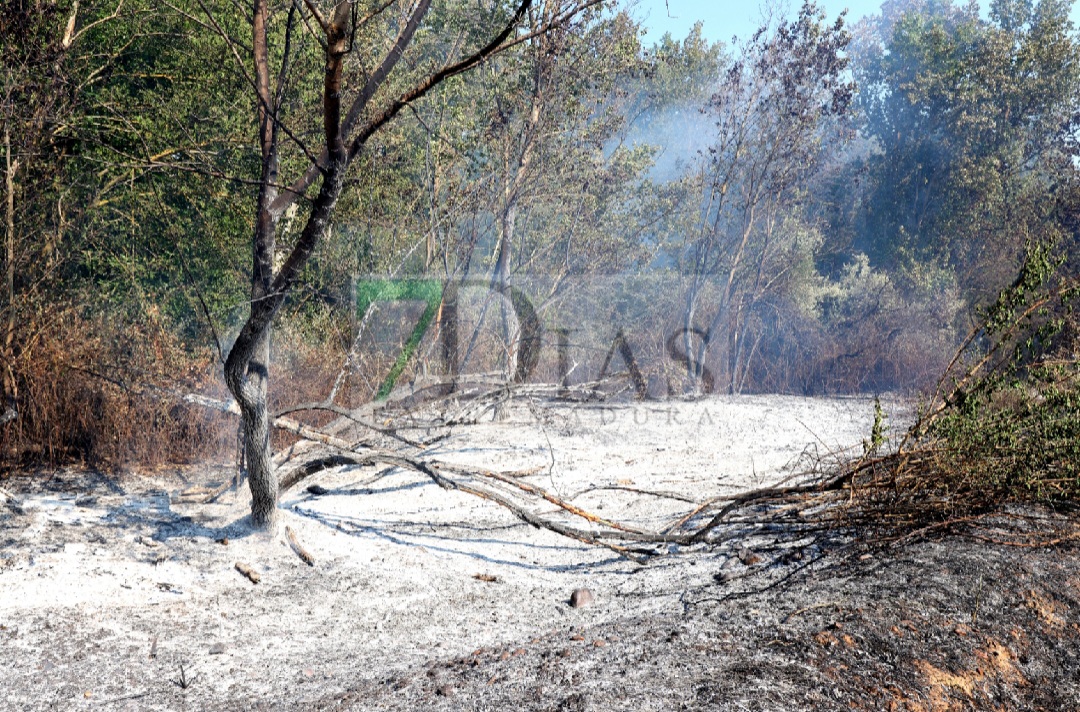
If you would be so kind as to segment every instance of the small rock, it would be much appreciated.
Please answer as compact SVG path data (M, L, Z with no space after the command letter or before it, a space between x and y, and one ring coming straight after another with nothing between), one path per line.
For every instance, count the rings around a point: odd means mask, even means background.
M738 552L738 557L743 564L747 566L753 566L762 562L762 558L761 556L746 548L741 548Z
M596 647L604 647L608 644L606 640L600 639L598 639L593 641L593 646Z
M836 645L840 642L834 635L824 629L814 636L816 642L823 647L831 647Z
M210 646L209 651L209 655L215 655L224 654L226 651L226 645L221 642L216 642Z
M454 688L449 684L445 684L438 687L436 691L437 694L444 697L453 697L455 693Z
M318 496L329 494L329 490L326 488L317 484L312 484L307 487L306 490L310 494Z
M570 598L570 606L574 608L580 608L589 605L595 601L594 595L589 589L583 588L574 590Z

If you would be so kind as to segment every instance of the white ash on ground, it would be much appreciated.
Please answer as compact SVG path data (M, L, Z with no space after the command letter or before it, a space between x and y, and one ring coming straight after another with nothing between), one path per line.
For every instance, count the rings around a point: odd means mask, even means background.
M4 487L20 499L23 513L8 509L0 524L0 650L9 663L0 672L0 709L305 709L309 708L400 709L435 704L447 709L496 709L526 682L543 686L543 670L521 673L525 664L582 659L589 674L571 671L537 700L538 709L603 709L618 687L597 662L616 655L623 677L639 677L640 636L685 625L721 640L727 617L763 635L794 610L816 626L834 595L846 611L859 596L805 583L834 563L824 542L777 549L774 531L751 531L728 547L676 547L643 567L604 550L524 525L496 504L442 489L417 474L386 467L343 468L317 474L283 496L280 535L251 534L245 524L246 496L229 493L214 504L185 503L179 493L227 479L223 469L200 468L115 479L91 473L55 473L7 480ZM655 529L710 496L764 486L792 477L808 462L860 451L874 420L872 400L728 396L693 402L576 406L516 405L503 420L458 428L424 455L491 468L528 471L533 482L613 519ZM709 709L700 691L670 684L640 709ZM496 667L490 682L443 671L471 657ZM786 646L754 637L765 660ZM572 607L571 595L581 588L593 594L588 606ZM894 427L906 417L900 403L890 403ZM872 557L856 561L861 570L887 565ZM688 667L703 676L708 655ZM298 555L297 545L310 555L312 566ZM824 684L814 672L807 684Z

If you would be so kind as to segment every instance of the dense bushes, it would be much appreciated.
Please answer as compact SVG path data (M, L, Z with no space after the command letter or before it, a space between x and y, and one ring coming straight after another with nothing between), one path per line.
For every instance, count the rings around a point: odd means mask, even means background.
M46 327L27 338L12 369L19 391L19 416L0 430L0 449L6 469L34 462L53 464L75 462L113 469L122 465L153 466L168 463L202 462L232 457L235 450L235 424L225 415L181 403L176 396L192 389L213 391L215 365L207 349L192 349L179 342L160 322L126 323L104 317L84 317L73 307L51 317Z
M921 407L916 424L900 438L898 451L856 462L847 475L851 506L843 516L883 532L888 539L920 533L968 529L988 520L997 528L993 536L1019 536L1018 543L1036 543L1077 537L1073 527L1009 507L1021 502L1071 508L1080 497L1080 322L1074 308L1080 285L1075 276L1062 273L1050 250L1038 245L1030 249L1018 279L1001 294ZM1011 535L1003 535L1000 528L1011 521Z

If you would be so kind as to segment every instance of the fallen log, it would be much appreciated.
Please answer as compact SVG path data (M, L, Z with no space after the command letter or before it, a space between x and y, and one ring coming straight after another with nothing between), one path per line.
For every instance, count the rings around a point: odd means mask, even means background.
M261 578L260 574L251 566L238 560L235 564L235 569L247 578L254 584L258 584L260 582Z

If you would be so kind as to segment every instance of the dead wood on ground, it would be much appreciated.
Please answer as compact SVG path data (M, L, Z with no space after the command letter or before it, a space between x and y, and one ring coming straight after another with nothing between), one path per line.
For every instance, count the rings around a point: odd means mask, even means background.
M290 526L285 526L285 533L291 548L303 562L310 566L315 566L315 560L313 556L299 541L294 531Z
M285 411L322 410L338 413L339 419L319 429L281 414L273 425L301 437L301 441L276 456L282 491L325 469L342 465L387 465L417 473L446 490L454 490L494 502L524 522L591 545L601 546L640 563L667 551L669 546L717 546L766 527L788 542L840 532L861 532L865 544L891 544L961 530L982 538L1022 546L1042 546L1080 540L1080 528L1051 516L1037 526L1002 528L1003 508L989 506L980 511L957 507L947 493L933 492L932 470L936 455L933 444L909 434L926 431L926 418L940 417L940 408L917 420L897 451L879 456L872 453L826 466L820 459L809 463L796 484L762 488L728 496L715 496L696 501L667 493L621 488L631 494L687 501L687 510L653 532L607 518L572 503L576 496L565 498L523 479L539 470L504 472L439 460L424 454L426 447L448 436L453 428L494 416L513 399L600 401L621 390L617 379L571 387L548 384L501 384L481 376L457 383L435 382L380 403L349 410L323 403L304 404ZM233 405L198 396L186 396L184 401L235 413ZM370 436L359 439L349 436L359 430ZM539 513L546 506L555 506L555 513ZM928 482L921 492L918 479Z
M423 455L425 448L448 435L452 428L492 417L513 399L556 399L573 402L601 401L627 390L618 378L570 387L552 384L500 384L481 377L454 383L452 392L447 393L447 383L437 383L380 404L368 404L352 411L325 403L308 403L288 409L274 419L273 426L298 436L302 441L275 455L282 492L323 470L347 464L357 466L382 464L418 473L443 489L457 491L497 503L523 522L587 544L602 547L640 563L667 551L669 545L713 544L736 537L733 530L719 536L716 531L730 523L735 532L767 522L785 522L793 539L820 530L819 522L803 521L791 516L790 502L817 496L841 485L842 478L788 487L771 487L726 497L713 497L700 502L681 496L623 488L634 494L678 499L692 505L690 509L654 532L604 517L546 489L524 479L544 468L500 471L445 461ZM339 419L319 429L284 415L306 410L323 410L339 414ZM237 415L236 405L196 394L185 394L185 402ZM761 509L754 517L728 521L735 513L755 507ZM373 436L356 440L349 436L359 428ZM719 510L704 525L698 522L719 506ZM555 506L555 513L541 514L540 506ZM221 495L215 490L206 499Z

